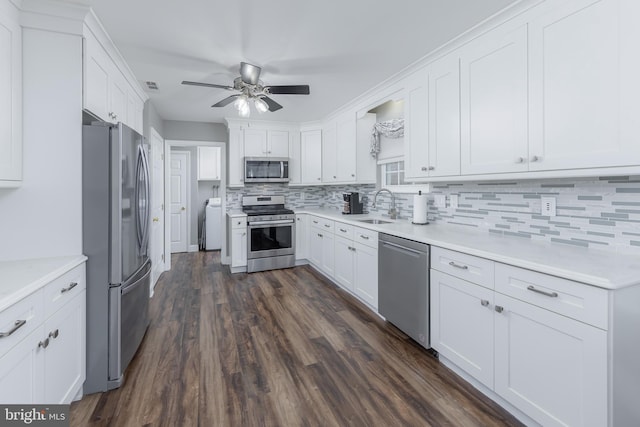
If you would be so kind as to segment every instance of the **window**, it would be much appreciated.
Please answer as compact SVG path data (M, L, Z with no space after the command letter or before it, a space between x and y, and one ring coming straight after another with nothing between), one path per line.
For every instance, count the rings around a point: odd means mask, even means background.
M389 159L383 163L379 164L378 175L379 188L388 188L394 192L401 193L417 193L417 191L429 192L429 184L412 182L405 181L405 161L396 159Z

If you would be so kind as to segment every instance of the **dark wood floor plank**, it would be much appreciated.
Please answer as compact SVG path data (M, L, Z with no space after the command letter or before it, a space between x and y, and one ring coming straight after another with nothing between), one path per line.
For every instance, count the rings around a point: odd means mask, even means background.
M399 330L370 311L366 306L308 266L250 274L231 274L228 267L221 266L219 251L172 255L172 270L163 274L158 283L150 307L151 324L141 347L126 373L124 385L119 389L87 396L71 405L71 426L378 426L520 426L515 418L454 374Z

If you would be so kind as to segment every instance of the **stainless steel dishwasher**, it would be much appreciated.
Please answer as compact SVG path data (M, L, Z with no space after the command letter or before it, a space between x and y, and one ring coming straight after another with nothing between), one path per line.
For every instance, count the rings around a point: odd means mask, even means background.
M378 255L379 297L379 313L388 321L397 327L424 347L430 349L429 332L429 245L381 233L379 237Z

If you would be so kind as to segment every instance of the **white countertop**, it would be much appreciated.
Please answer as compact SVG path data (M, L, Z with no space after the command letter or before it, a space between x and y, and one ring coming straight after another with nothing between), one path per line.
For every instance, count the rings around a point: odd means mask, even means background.
M398 220L388 224L373 225L356 221L360 219L377 217L373 215L343 215L337 209L298 209L295 213L307 213L373 230L488 259L495 261L560 277L607 289L617 289L640 284L640 257L636 256L589 248L571 247L553 243L509 236L496 235L462 226L434 223L426 225L414 225L405 220Z
M247 216L246 213L243 212L238 210L232 210L227 212L227 215L231 218L245 217Z
M87 260L86 256L82 255L70 256L10 261L4 261L0 262L0 311L14 304Z

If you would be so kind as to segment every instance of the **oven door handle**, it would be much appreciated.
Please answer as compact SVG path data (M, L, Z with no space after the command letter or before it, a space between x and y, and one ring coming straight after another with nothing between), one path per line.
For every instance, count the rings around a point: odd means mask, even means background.
M274 221L263 221L249 222L248 225L250 227L264 226L279 225L293 224L295 220L276 220Z

